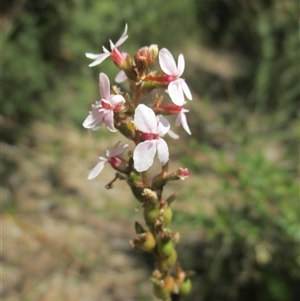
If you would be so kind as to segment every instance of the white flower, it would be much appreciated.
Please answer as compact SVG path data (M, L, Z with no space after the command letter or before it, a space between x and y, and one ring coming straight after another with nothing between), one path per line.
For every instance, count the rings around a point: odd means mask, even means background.
M189 112L189 110L182 108L178 114L175 122L175 126L179 126L182 125L182 126L186 132L190 135L191 135L191 132L189 126L187 122L187 119L185 113Z
M119 39L115 44L110 40L109 39L110 44L111 52L108 50L103 46L102 48L104 52L99 54L87 53L85 53L86 57L94 60L95 61L90 64L89 63L89 67L92 67L97 65L101 63L107 58L111 56L114 61L119 65L123 62L126 56L126 54L125 53L121 53L117 48L123 44L126 40L128 38L127 31L128 27L126 23L125 28L125 29L122 35Z
M159 63L161 68L163 72L169 76L168 80L169 82L168 88L168 92L171 98L173 103L181 107L185 102L184 95L190 100L192 100L192 96L190 91L184 79L180 78L183 73L185 66L184 56L181 53L178 58L178 66L176 66L176 63L171 53L165 47L159 51Z
M136 109L134 117L134 123L136 128L141 132L141 137L145 140L138 144L135 149L133 155L134 165L135 169L139 172L145 171L151 167L153 163L154 157L157 151L159 162L164 166L169 160L169 151L167 143L161 138L168 132L170 128L170 124L162 115L156 116L152 109L143 104L139 104Z
M177 114L176 120L175 122L175 126L179 126L182 125L182 126L187 133L191 135L191 133L187 120L185 113L189 112L189 110L183 108L183 106L178 106L174 104L165 104L167 105L160 104L158 107L158 108L163 110L165 113L173 115ZM170 130L169 132L170 136L177 140L178 137L178 135L176 135L177 137L173 137L174 133L170 133Z
M123 145L119 147L120 142L118 142L111 150L107 150L106 153L106 157L102 157L102 156L99 157L99 161L94 167L88 176L88 180L94 179L94 178L98 176L103 169L105 164L108 162L109 163L113 166L117 167L121 164L121 160L118 156L128 147L128 144Z
M95 129L99 127L103 122L107 128L112 132L116 132L114 125L114 112L117 112L121 110L125 101L124 96L117 94L119 95L110 94L110 83L109 79L106 74L100 72L99 79L99 87L100 91L101 101L97 101L93 106L92 104L92 109L90 113L83 123L83 127L90 129Z

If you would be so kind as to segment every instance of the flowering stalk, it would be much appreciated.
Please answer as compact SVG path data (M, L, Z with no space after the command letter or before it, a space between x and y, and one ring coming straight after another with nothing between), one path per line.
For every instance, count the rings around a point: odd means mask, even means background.
M135 249L140 249L153 254L155 261L155 267L151 279L154 294L162 300L169 301L181 300L182 296L187 295L191 289L190 271L183 271L177 259L177 252L175 247L179 240L179 234L172 231L169 227L173 213L171 207L172 202L177 198L177 192L166 198L163 194L164 187L170 181L186 179L189 175L189 170L182 168L169 172L168 167L170 158L168 145L164 138L166 134L178 138L176 134L172 132L170 123L166 117L176 115L175 126L182 125L187 134L191 134L185 113L189 111L183 107L186 103L186 98L192 101L192 95L184 79L180 78L185 68L184 56L180 53L177 66L171 53L165 48L159 50L157 45L153 45L139 49L132 57L118 49L128 37L126 24L123 34L114 45L110 39L111 52L103 47L104 53L96 54L86 53L87 57L94 60L89 66L96 66L109 57L120 70L115 80L120 83L125 80L129 81L130 91L126 93L121 91L118 87L110 85L110 81L106 74L100 72L99 81L99 88L100 100L96 101L83 123L84 127L91 130L97 130L102 124L111 132L118 131L127 139L133 142L136 147L125 155L121 155L130 145L119 142L111 149L106 152L106 156L100 156L99 161L87 176L89 180L96 178L108 162L116 172L116 177L108 183L107 188L112 188L112 183L119 179L126 181L133 194L141 204L145 225L135 222L136 237L129 243ZM162 89L162 94L155 97L150 106L143 103L144 96L154 89ZM148 173L157 155L161 167L156 176L150 179ZM160 69L153 69L158 58ZM164 100L166 95L170 97L171 103ZM163 94L167 88L167 95Z

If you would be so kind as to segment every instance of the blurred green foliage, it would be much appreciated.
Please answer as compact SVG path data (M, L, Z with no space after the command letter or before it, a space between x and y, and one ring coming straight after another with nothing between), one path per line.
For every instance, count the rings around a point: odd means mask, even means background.
M214 279L202 277L198 277L198 284L206 291L205 296L211 300L240 300L242 295L244 300L295 300L299 293L300 265L299 246L300 242L299 229L299 194L298 171L298 120L292 121L288 127L279 126L282 119L280 111L275 115L248 114L241 106L235 104L235 110L224 110L225 114L218 114L213 118L206 116L204 121L206 125L211 118L216 128L224 129L221 137L203 137L190 140L189 147L196 155L184 158L184 161L194 173L202 174L204 182L207 176L214 176L220 184L210 200L216 209L215 215L207 217L199 210L194 217L188 216L184 220L193 220L193 226L203 229L203 240L194 250L195 254L213 253L212 249L220 253L206 262L199 257L198 267L201 275L214 275ZM217 292L212 292L206 289L216 285L224 287ZM219 261L217 270L213 272L214 261ZM198 195L196 190L190 194ZM228 250L223 254L221 248ZM209 99L206 106L210 107ZM203 155L207 159L203 162ZM216 144L215 140L222 141Z
M245 137L241 132L247 117L238 119L235 113L242 106L259 108L264 115L270 131L269 135L286 147L285 151L290 160L296 160L295 125L290 125L297 112L296 108L299 97L299 46L298 25L299 19L296 0L255 0L251 1L217 0L200 1L196 0L175 1L171 0L113 0L94 1L90 0L30 0L5 1L2 6L3 44L1 81L2 85L2 115L17 124L20 129L36 118L57 123L74 123L80 126L89 109L90 104L99 97L96 83L100 68L88 68L90 61L83 56L85 52L101 53L102 45L108 46L108 39L116 41L122 32L126 21L129 25L130 42L126 45L129 52L153 42L171 49L178 49L186 40L193 39L213 49L223 49L243 54L252 63L247 78L235 79L237 97L240 102L229 118L236 126L228 129L239 134L232 140L232 145L244 145L234 154L234 161L226 159L226 154L231 151L222 145L219 149L210 141L191 140L189 146L191 150L207 155L211 164L209 170L219 176L221 183L218 194L227 203L225 207L216 205L215 219L209 219L198 211L193 215L178 213L174 214L175 223L193 224L193 227L203 229L204 237L199 243L184 251L184 257L193 259L188 265L199 273L195 278L195 292L192 300L275 300L292 301L297 293L296 289L299 278L299 222L298 187L295 181L297 167L288 168L270 162L256 149L254 141L261 133ZM183 161L193 172L208 173L202 161L193 156L184 157ZM11 135L11 129L3 127L3 139L14 143L19 134ZM117 69L104 61L103 70L111 76L116 75ZM190 187L185 193L191 199L198 192ZM221 120L223 128L228 127L228 120ZM209 95L210 91L202 91L203 94ZM276 116L271 121L269 115Z
M252 61L252 67L247 78L236 82L239 94L243 100L263 110L282 110L293 116L297 113L297 101L300 97L299 80L299 67L297 63L299 59L299 7L296 0L257 0L253 1L219 0L210 0L208 1L196 1L197 9L197 19L200 25L199 30L201 41L215 48L221 48L245 54Z
M262 119L256 117L257 124L250 131L250 121L245 121L243 114L228 124L228 132L224 133L222 149L213 146L212 138L199 141L195 138L190 141L188 147L192 152L183 158L184 165L191 169L191 175L198 174L204 183L192 187L188 187L183 191L182 200L194 200L195 204L199 209L189 213L182 211L174 212L174 222L183 227L188 223L193 226L181 235L189 242L189 232L195 238L192 233L201 228L201 235L198 231L197 243L190 246L182 243L183 260L190 268L197 270L197 275L194 279L195 290L192 300L268 300L293 301L299 293L300 266L299 245L300 241L299 232L299 185L297 179L297 166L293 166L293 159L284 159L286 154L283 154L280 160L273 161L267 158L270 150L265 144L271 140L278 141L278 136L283 134L287 137L291 131L297 131L298 124L294 122L293 126L280 133L273 126L273 118L264 118L264 130L260 127ZM201 188L211 186L210 182L217 182L218 186L208 200L201 199ZM214 213L207 216L205 207L201 210L201 204L203 200L205 204L211 203L214 208ZM239 122L244 124L244 131L242 135L240 131L234 129ZM215 124L222 126L225 116L218 116ZM246 138L244 132L249 132Z

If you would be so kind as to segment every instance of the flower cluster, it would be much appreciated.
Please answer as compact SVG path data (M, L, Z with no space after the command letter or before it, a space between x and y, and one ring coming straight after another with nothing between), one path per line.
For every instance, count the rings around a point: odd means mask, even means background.
M120 71L114 80L119 84L127 80L131 91L125 92L118 87L111 84L107 75L101 71L99 78L99 89L100 99L93 104L89 113L83 123L83 127L90 130L97 130L102 124L111 132L119 132L134 144L134 149L128 152L127 156L122 154L130 145L119 142L111 149L106 151L106 156L100 156L97 164L93 167L88 176L89 181L99 175L108 162L117 173L114 180L105 187L110 188L116 179L126 180L135 197L141 202L144 209L144 218L149 230L145 230L141 225L136 223L136 238L131 243L133 248L139 248L154 254L157 259L158 270L154 270L152 280L155 295L164 300L171 300L171 295L183 295L189 292L191 285L188 272L184 272L177 261L177 253L174 246L178 241L178 235L166 227L172 219L172 212L170 205L176 197L176 193L165 200L162 195L163 187L170 181L186 179L190 173L186 168L179 168L175 171L168 173L169 147L164 138L166 134L176 139L178 135L173 132L168 118L175 115L175 126L181 126L190 136L191 134L186 115L190 111L183 107L192 97L190 90L182 76L185 68L185 62L183 54L179 55L177 64L169 50L165 48L159 49L157 45L145 46L135 52L133 56L118 49L128 38L127 32L128 28L126 24L123 34L115 44L110 40L110 51L103 46L103 53L98 54L86 53L86 57L93 60L89 67L95 66L110 58ZM150 183L147 171L153 164L156 153L162 168ZM150 105L142 102L144 95L158 89L162 91L161 95L155 94ZM155 69L157 59L159 68Z
M162 137L168 132L172 136L169 121L162 115L176 115L175 126L182 126L187 133L191 134L185 113L190 112L183 107L186 103L186 99L192 100L192 95L185 81L181 76L183 74L185 66L184 56L180 53L177 65L170 51L165 48L158 50L157 45L152 45L149 47L144 47L135 53L133 58L128 54L119 50L119 47L125 42L128 37L127 32L128 28L126 23L124 32L120 38L115 44L110 40L110 44L111 52L103 46L103 53L98 54L86 53L86 57L94 60L89 66L95 66L101 63L107 58L111 58L117 67L121 70L116 78L119 83L127 79L134 87L135 99L129 99L129 95L126 101L124 95L115 87L111 88L108 76L104 73L100 73L99 80L99 89L100 99L92 105L90 113L84 121L83 126L88 129L94 130L104 124L109 131L116 132L118 128L122 133L122 128L129 124L130 118L134 125L134 129L125 137L138 142L133 154L134 167L139 173L148 170L152 165L156 153L161 164L164 165L169 161L169 154L168 145ZM140 97L152 90L158 88L162 88L166 91L173 103L167 104L162 104L162 97L156 97L151 108L141 103ZM151 70L158 56L160 69L155 71ZM134 136L131 132L135 132Z

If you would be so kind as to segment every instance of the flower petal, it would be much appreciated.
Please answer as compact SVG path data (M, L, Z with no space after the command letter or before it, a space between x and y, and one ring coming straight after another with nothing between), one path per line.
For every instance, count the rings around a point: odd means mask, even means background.
M167 133L170 137L174 139L178 139L179 137L180 136L171 130L170 129Z
M157 118L158 123L157 127L157 131L160 137L162 137L168 132L170 128L170 124L167 119L163 116L162 115L158 115Z
M114 108L117 104L124 103L125 103L125 100L123 96L119 94L117 95L111 95L109 99L109 101L112 107Z
M113 110L109 110L111 111L107 111L104 115L103 120L105 124L105 125L111 132L115 132L117 131L114 126L114 114Z
M99 56L103 54L104 53L100 54L86 53L85 52L85 56L90 59L96 60Z
M157 143L157 146L158 158L161 164L164 165L169 161L169 151L167 143L162 139L160 137Z
M125 72L121 70L117 75L115 78L115 82L120 83L124 82L127 78L127 76Z
M185 102L185 101L181 85L181 81L184 81L181 79L177 79L177 80L170 83L169 82L168 88L168 92L172 102L178 106L182 106Z
M163 72L169 75L175 75L177 74L177 70L176 63L172 55L168 49L164 48L159 51L159 65Z
M136 109L135 112L134 119L134 123L137 129L144 133L150 133L157 134L157 123L155 114L152 109L143 104L139 104Z
M84 121L83 123L83 127L89 129L91 129L102 123L103 118L104 114L103 112L98 110L98 108L94 108L96 109L93 109Z
M111 51L112 53L115 48L116 48L114 44L111 40L109 40Z
M119 146L120 142L120 140L112 149L107 152L107 156L110 158L120 155L128 146L128 144L125 144L121 146Z
M94 123L94 119L92 115L92 113L90 113L84 121L82 125L83 125L83 127L88 129L92 127L91 125Z
M183 74L185 67L185 62L183 54L180 54L178 58L177 76L179 77Z
M100 73L99 78L99 92L102 99L109 100L110 94L110 82L108 76L104 73Z
M89 67L92 67L101 63L107 58L110 56L110 53L102 53L98 55L97 56L98 57L94 57L97 55L94 55L90 53L86 53L86 55L88 58L95 59L95 61L90 64L89 63Z
M142 142L137 145L133 153L134 167L138 172L142 172L147 170L152 166L154 158L156 152L156 148L157 140L148 140L143 142Z
M122 35L119 39L115 44L115 47L118 47L124 43L128 37L127 33L128 27L127 23L126 22L124 31Z
M190 100L192 100L192 95L188 86L184 80L181 82L181 87L186 97Z
M103 52L106 54L111 54L111 52L104 46L102 46Z
M88 176L88 180L91 180L98 176L103 169L105 164L108 161L106 160L100 160L95 166L89 174Z
M183 110L178 114L178 115L175 122L175 125L178 126L181 124L185 131L190 135L191 135L191 132L189 126L187 122L187 119L185 114Z

